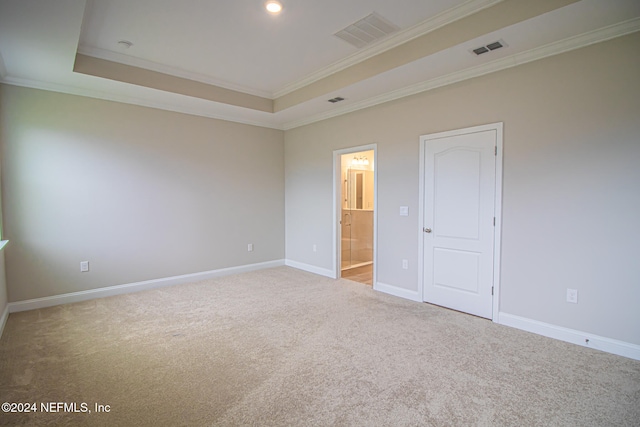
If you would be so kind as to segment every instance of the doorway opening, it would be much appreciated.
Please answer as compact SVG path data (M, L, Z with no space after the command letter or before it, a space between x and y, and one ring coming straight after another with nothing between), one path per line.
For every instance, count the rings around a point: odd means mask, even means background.
M339 154L340 174L339 203L339 231L339 267L340 277L370 285L374 284L374 239L375 207L375 149L361 150Z

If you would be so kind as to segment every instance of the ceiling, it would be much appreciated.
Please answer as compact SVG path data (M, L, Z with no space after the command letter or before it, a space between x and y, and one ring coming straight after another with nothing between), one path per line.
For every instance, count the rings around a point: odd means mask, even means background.
M636 0L395 0L281 0L285 10L276 17L264 11L264 0L0 0L0 82L99 98L280 129L288 129L563 52L640 30L640 2ZM374 12L398 30L359 49L333 35L337 32ZM472 49L500 40L504 47L478 56ZM345 101L330 103L328 99L342 97ZM130 48L118 41L132 42Z

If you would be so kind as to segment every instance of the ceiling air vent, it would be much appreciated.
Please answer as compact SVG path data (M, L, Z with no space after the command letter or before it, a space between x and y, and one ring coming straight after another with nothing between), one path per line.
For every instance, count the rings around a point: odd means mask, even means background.
M398 27L378 14L374 12L373 13L341 30L334 34L337 37L357 48L361 48L367 45L385 37L390 34L400 29Z
M499 41L494 42L487 44L488 45L478 47L471 50L475 55L481 55L488 52L507 46L505 42L503 40L499 40Z
M473 49L473 51L476 55L480 55L484 53L489 52L489 50L485 47L478 47L480 48Z
M346 98L340 97L334 97L336 98L329 99L328 102L332 103L336 103L344 100Z

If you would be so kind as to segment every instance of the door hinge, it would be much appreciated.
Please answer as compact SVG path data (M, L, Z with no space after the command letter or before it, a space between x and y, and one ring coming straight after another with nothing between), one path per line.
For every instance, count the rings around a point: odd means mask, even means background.
M491 292L492 297L494 294L494 288L492 285Z
M493 217L493 225L495 228L496 222L496 217Z
M494 146L494 155L497 156L497 146Z

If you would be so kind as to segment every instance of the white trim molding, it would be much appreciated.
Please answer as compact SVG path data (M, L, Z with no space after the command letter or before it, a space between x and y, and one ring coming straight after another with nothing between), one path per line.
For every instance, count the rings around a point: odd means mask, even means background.
M282 125L282 130L288 130L388 102L453 84L492 73L581 48L635 32L640 31L640 17L629 20L568 38L520 53L515 54L477 66L465 69L411 85L334 109L297 120L287 122Z
M316 274L334 279L336 279L335 275L332 270L299 262L287 259L284 264L284 265L301 270Z
M410 41L414 39L485 9L499 3L504 0L470 0L462 4L447 10L425 21L390 36L345 58L319 70L274 92L272 97L279 98L329 76Z
M49 82L6 76L0 82L9 85L49 91L104 100L174 112L232 122L268 128L282 130L280 125L274 123L275 119L273 113L259 112L253 112L268 118L264 120L257 120L249 119L242 115L231 112L220 113L212 110L222 104L209 101L212 109L190 104L189 100L182 102L168 102L117 93ZM224 108L242 109L242 107L228 106ZM186 95L170 94L183 99ZM157 90L146 88L153 91Z
M112 296L136 292L204 280L235 274L275 267L284 266L284 260L275 260L266 262L245 265L189 274L119 285L112 286L39 298L9 303L8 308L11 313L36 309Z
M81 45L78 48L77 53L91 57L152 71L172 76L186 79L209 85L270 99L273 99L273 94L270 92L235 84L219 79L214 78L203 74L182 70L178 68L139 58L126 55L120 53L98 48Z
M558 326L527 318L502 312L500 312L498 318L498 323L507 326L570 343L591 348L640 361L640 345L629 343L622 341L600 336L586 332L580 331Z
M8 303L4 309L1 316L0 317L0 336L1 338L10 312Z
M422 302L421 300L420 291L411 290L393 285L383 283L379 282L374 282L375 284L373 287L374 290L398 297L406 299L417 302Z
M0 83L113 101L169 111L286 131L292 129L420 93L428 91L566 52L640 31L640 17L632 19L571 37L478 66L462 70L394 90L321 113L315 114L292 120L281 119L277 113L265 113L258 117L248 118L240 107L231 111L227 109L223 112L199 105L190 105L188 101L180 102L164 101L121 94L51 82L34 80L12 76L0 65ZM407 33L408 40L420 36L421 31L428 32L427 27L433 26L432 30L446 24L447 19L456 20L497 3L501 0L477 0L456 11L448 11L459 17L436 16L431 24L427 21L424 28L410 28L411 34ZM275 99L311 83L365 59L367 54L363 51L357 53L365 55L344 59L351 62L337 63L283 89L275 93ZM395 46L382 44L374 46L379 52L369 54L373 56ZM395 38L391 38L383 43L392 43ZM218 105L214 103L208 105Z

